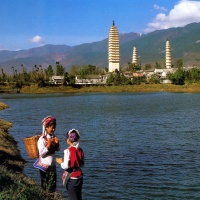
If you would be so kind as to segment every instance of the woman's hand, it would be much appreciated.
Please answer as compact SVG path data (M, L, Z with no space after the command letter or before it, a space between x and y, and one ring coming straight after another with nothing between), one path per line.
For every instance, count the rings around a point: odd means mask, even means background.
M48 138L47 140L47 144L46 147L49 148L50 148L51 145L56 146L54 145L59 143L59 139L56 137L52 138Z
M59 164L63 163L63 158L56 158L56 162Z
M46 148L49 148L50 147L52 142L52 138L48 138L47 141Z
M57 144L59 141L58 137L54 137L54 142Z

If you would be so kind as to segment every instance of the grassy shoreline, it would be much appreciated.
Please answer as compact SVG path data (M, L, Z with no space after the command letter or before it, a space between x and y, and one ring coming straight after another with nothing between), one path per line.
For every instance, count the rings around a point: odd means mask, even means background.
M12 93L31 94L35 94L56 93L76 93L101 92L105 92L103 93L110 92L164 92L193 93L200 93L200 83L195 83L191 84L180 85L164 84L150 84L130 85L110 86L105 85L93 86L79 86L75 87L69 86L61 86L41 87L43 88L36 86L38 85L25 86L20 89L13 89L12 87L6 86L0 86L0 93Z
M199 93L200 91L200 83L195 83L197 84L174 85L170 84L144 84L138 85L110 86L103 85L97 86L83 86L79 88L75 88L70 86L64 86L50 87L38 88L36 85L28 86L23 87L20 91L20 93L25 94L30 94L51 93L75 93L84 92L82 93L89 92L176 92L195 93Z

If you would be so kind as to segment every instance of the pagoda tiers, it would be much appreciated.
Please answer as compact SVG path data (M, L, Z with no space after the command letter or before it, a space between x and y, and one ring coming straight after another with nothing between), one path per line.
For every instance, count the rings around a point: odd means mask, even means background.
M138 64L138 60L137 51L136 47L134 45L133 50L132 63L133 64L137 65Z
M171 54L170 43L168 39L166 42L166 67L167 69L171 69Z
M109 68L109 72L113 72L117 69L119 72L120 60L120 54L119 39L119 35L118 30L114 23L114 21L113 20L113 25L111 27L109 32L108 45L108 58Z

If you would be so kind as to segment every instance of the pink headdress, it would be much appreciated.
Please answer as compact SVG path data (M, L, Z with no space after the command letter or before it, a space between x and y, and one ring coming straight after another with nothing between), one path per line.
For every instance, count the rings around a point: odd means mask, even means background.
M45 117L42 121L43 135L47 135L45 133L45 129L50 122L52 121L56 122L56 119L55 118L51 116L46 116L48 117Z

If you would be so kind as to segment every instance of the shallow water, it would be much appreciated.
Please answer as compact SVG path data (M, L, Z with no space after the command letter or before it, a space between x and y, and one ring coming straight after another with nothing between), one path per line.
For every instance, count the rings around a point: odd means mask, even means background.
M32 167L34 159L29 159L23 143L23 138L41 132L41 119L48 115L54 115L57 119L57 126L56 133L61 141L61 151L56 155L59 157L63 156L63 151L67 146L65 140L65 134L69 129L74 128L78 129L81 134L81 146L85 152L85 166L83 169L84 174L83 199L87 200L116 199L132 200L149 199L200 199L200 181L199 177L200 167L200 150L199 145L200 141L199 132L200 94L174 93L99 93L81 94L57 94L34 95L12 94L0 94L0 100L11 107L0 112L0 117L6 120L13 122L13 128L9 131L19 143L18 144L22 155L28 162L24 172L39 182L39 174L37 170ZM58 185L57 190L63 194L63 197L67 199L67 193L61 183L61 177L62 169L57 164L58 178Z

